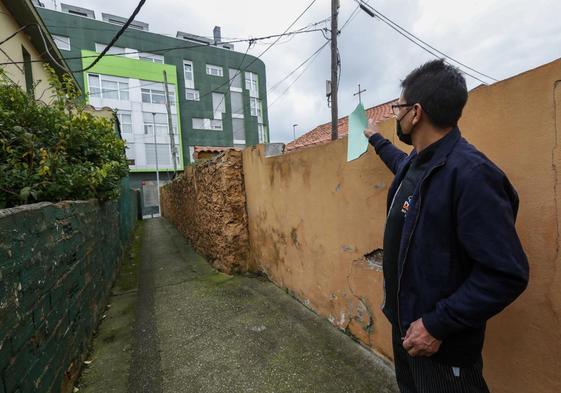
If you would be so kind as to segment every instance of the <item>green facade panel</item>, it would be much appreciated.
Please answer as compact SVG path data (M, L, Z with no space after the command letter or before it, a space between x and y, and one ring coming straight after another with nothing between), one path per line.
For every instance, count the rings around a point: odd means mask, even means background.
M233 136L231 115L232 111L228 81L230 68L254 73L258 75L259 98L262 102L263 114L263 122L268 129L267 97L265 65L261 60L243 53L212 46L202 46L197 43L140 30L128 29L114 45L125 48L132 48L136 51L162 55L168 75L168 82L176 84L178 107L178 126L182 140L184 163L188 164L189 146L232 146ZM39 13L52 34L70 37L71 51L62 51L71 69L80 69L95 59L95 43L108 44L118 30L119 26L93 19L68 14L43 8L38 8ZM162 65L116 56L107 55L94 68L95 72L111 75L157 81L162 81ZM225 94L226 100L222 131L210 130L194 130L192 126L192 118L213 118L212 92ZM244 108L244 119L246 134L246 145L254 145L258 143L258 128L257 117L250 115L249 91L243 88ZM183 73L183 60L193 61L195 87L200 93L200 101L188 101L185 97L185 81ZM222 67L225 73L222 77L206 75L206 63ZM76 78L87 93L83 74L77 74Z
M106 56L101 59L92 67L85 71L83 76L84 90L87 95L88 89L87 74L92 73L108 75L127 78L133 78L153 82L164 83L164 71L166 71L168 83L175 86L176 93L178 92L176 67L174 65L154 63L120 56ZM81 50L83 70L88 68L94 61L98 53L87 50ZM177 115L178 124L177 125L180 146L183 146L183 142L181 122L181 114L178 110ZM178 170L184 170L184 149L179 150L180 163ZM130 169L131 172L155 172L157 168ZM179 109L179 93L175 95L176 105ZM172 169L158 169L163 172L172 171Z

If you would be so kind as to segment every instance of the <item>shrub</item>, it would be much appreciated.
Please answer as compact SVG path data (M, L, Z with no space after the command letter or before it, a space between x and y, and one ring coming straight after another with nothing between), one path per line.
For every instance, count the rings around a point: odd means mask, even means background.
M33 202L71 200L97 198L101 200L114 199L119 196L120 179L127 175L128 169L125 153L125 145L115 131L114 121L94 116L84 110L84 103L70 76L67 75L60 81L50 68L50 81L54 94L53 101L48 105L36 100L16 85L10 82L3 76L0 81L0 209Z

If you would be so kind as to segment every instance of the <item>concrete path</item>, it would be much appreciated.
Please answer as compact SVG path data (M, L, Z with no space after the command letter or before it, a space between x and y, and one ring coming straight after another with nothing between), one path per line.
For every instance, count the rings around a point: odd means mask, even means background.
M125 380L130 393L160 393L195 392L205 393L240 392L278 393L283 392L353 392L397 392L392 371L388 365L309 310L285 292L262 278L224 275L209 266L165 219L152 219L144 222L138 290L136 297L136 322L132 332L132 351L124 344L121 362L129 363L128 377L120 372L119 381L106 381L114 386L122 386ZM94 342L93 362L84 375L103 375L103 371L95 371L95 367L110 366L110 361L96 360L96 354L104 344L100 339ZM80 391L109 391L92 378L84 378ZM104 335L104 321L100 328L100 336Z

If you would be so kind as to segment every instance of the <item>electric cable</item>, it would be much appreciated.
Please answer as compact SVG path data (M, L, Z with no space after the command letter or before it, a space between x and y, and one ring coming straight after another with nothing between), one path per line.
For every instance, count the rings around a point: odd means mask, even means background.
M289 31L298 21L313 5L317 0L312 0L311 2L298 16L285 30L277 39L266 48L249 63L244 70L245 71L275 45L281 37ZM230 86L234 78L229 78L227 81L220 85L216 88L200 96L200 99L207 96L213 92L216 92L227 84ZM240 71L241 73L241 68Z
M270 108L277 102L287 93L291 86L295 84L298 79L302 76L313 62L318 56L321 50L326 47L329 42L329 41L325 43L309 58L309 61L305 68L302 71L287 87L269 106L268 104L268 109Z
M315 56L318 52L322 50L328 42L326 42L321 46L311 55L299 65L285 76L283 79L277 82L272 86L268 89L267 93L269 93L274 90L279 86L285 81L302 67Z
M498 80L471 67L455 59L424 41L396 23L374 8L364 0L355 0L364 11L372 17L376 16L377 17L388 26L413 43L437 58L443 57L483 76L494 81L498 81ZM460 71L465 74L487 85L487 83L478 77L463 70ZM421 43L427 46L426 47L420 44ZM429 47L432 51L428 49Z
M305 64L308 62L313 62L319 53L330 41L329 40L321 46L308 58L302 63L293 70L284 78L279 82L275 83L275 84L268 92L275 88L291 76L295 72ZM269 108L275 103L283 96L284 96L289 89L305 72L309 66L309 64L290 84L273 102L267 107ZM339 32L340 33L344 27L348 25L356 16L359 8L359 5L351 14L343 24ZM341 73L341 64L339 54L338 56L338 68L339 76ZM340 78L338 78L338 83L339 85Z
M89 65L87 67L80 70L75 70L71 72L84 72L90 69L97 64L110 49L133 21L135 17L140 11L144 4L145 4L146 0L140 0L137 6L131 15L125 23L120 29L109 43L94 61Z
M140 51L128 51L116 53L108 53L103 57L118 56L124 56L133 54L150 53L156 54L162 52L167 52L175 50L197 48L214 46L214 43L202 43L198 44L176 46L157 49L157 48ZM273 38L321 31L323 29L313 29L304 31L290 32L283 34L277 34L260 37L249 38L222 42L220 44L232 44L244 42L257 41ZM38 60L25 61L7 62L0 63L0 65L7 65L43 62L43 60L36 59ZM78 60L86 58L93 58L98 57L97 53L96 55L65 57L61 58L64 60Z

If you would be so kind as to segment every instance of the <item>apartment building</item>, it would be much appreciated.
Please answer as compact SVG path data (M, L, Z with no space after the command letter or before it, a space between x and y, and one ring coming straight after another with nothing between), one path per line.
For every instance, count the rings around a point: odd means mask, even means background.
M89 103L96 107L110 107L117 111L123 139L127 142L132 187L141 188L155 180L156 162L163 181L169 179L173 170L173 145L176 149L176 166L179 171L192 161L196 147L243 147L269 142L265 66L260 59L235 51L233 45L222 41L220 27L215 27L210 38L178 31L174 37L151 32L149 24L135 20L102 60L85 72L76 74L76 79L86 93ZM110 41L127 18L105 13L98 15L92 10L62 3L57 11L38 6L38 11L71 69L82 69L88 66ZM164 80L164 70L167 77L173 130L169 131Z

